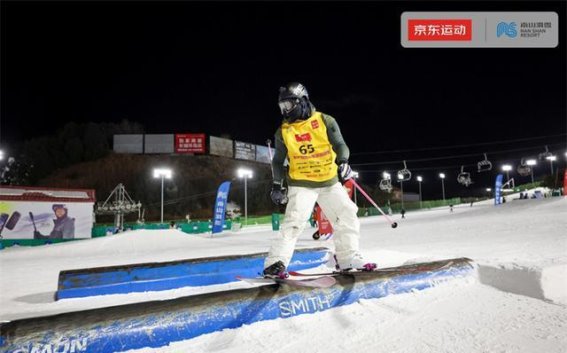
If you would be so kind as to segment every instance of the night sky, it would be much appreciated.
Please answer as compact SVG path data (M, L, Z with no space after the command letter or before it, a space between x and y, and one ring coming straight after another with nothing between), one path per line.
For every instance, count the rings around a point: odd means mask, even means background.
M385 169L401 169L403 159L433 179L439 167L449 171L482 159L482 152L491 152L494 164L541 152L546 144L552 149L565 151L567 126L566 91L565 2L462 2L332 3L312 2L208 3L186 2L16 2L2 1L2 49L1 144L6 145L29 138L51 133L69 121L117 122L124 119L143 123L146 133L202 132L214 135L228 134L234 139L261 144L271 137L280 121L277 99L278 87L289 81L299 81L305 84L316 108L337 118L352 154L351 162L369 178L374 178ZM405 49L400 44L400 16L403 11L438 11L556 11L559 15L560 30L559 47L552 49ZM519 139L523 141L493 144L497 141ZM445 156L464 156L451 159L431 159Z

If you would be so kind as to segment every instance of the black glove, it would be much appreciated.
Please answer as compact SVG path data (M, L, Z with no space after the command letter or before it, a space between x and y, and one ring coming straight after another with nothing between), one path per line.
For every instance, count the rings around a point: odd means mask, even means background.
M341 161L340 163L339 161L338 172L338 177L341 183L343 183L350 179L354 176L354 174L351 168L348 163L348 161Z
M272 186L271 193L270 191L270 196L273 202L277 205L283 205L287 203L288 202L287 193L287 189L283 188L281 184L275 183Z

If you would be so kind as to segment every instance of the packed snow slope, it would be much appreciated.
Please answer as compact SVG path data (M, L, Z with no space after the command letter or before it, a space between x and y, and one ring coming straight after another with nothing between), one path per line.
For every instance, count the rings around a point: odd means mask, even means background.
M283 352L567 352L567 198L518 200L508 196L508 203L496 207L490 202L456 206L452 214L448 208L409 212L404 220L395 215L399 227L392 230L382 217L362 218L361 247L366 257L375 261L382 267L447 258L470 257L479 267L478 279L455 280L432 289L373 300L364 300L356 304L292 318L261 322L239 328L201 336L191 340L173 343L156 351L163 352L222 352L263 353L267 350ZM175 231L135 231L102 238L31 248L10 248L0 251L0 321L144 301L165 299L212 291L249 287L242 282L206 287L190 287L169 291L113 295L53 302L59 270L150 262L169 261L190 258L263 252L268 251L270 239L278 235L267 226L256 226L234 233L190 235ZM298 242L298 247L332 246L332 241L316 241L311 238L313 230L308 227ZM136 352L155 352L155 349L143 349Z

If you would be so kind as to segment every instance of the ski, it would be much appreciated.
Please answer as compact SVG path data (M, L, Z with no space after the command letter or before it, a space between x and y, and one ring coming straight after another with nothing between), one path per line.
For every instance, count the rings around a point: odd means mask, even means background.
M405 266L385 268L378 268L370 271L363 269L359 269L344 271L336 271L321 273L305 273L294 271L289 271L290 276L300 277L333 276L349 275L370 274L382 273L399 272L411 272L420 271L424 269L420 266L412 265L405 265ZM428 267L427 270L440 270L449 267L453 264L453 261L449 261L437 267Z
M236 276L237 279L248 283L255 284L281 284L288 285L294 287L302 287L321 288L325 288L330 287L336 283L336 279L331 276L322 276L314 278L302 279L287 279L271 278L255 277L253 278Z

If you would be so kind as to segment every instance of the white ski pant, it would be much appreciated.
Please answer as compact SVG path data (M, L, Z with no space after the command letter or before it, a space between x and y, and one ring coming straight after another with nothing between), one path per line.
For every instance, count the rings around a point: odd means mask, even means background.
M313 188L290 186L288 192L288 201L284 220L277 238L273 240L268 256L265 261L265 268L278 261L282 261L287 267L292 257L297 239L304 229L316 203L318 203L333 227L333 238L335 246L335 254L339 262L349 261L354 254L359 251L360 224L357 215L357 207L339 182L329 187Z

